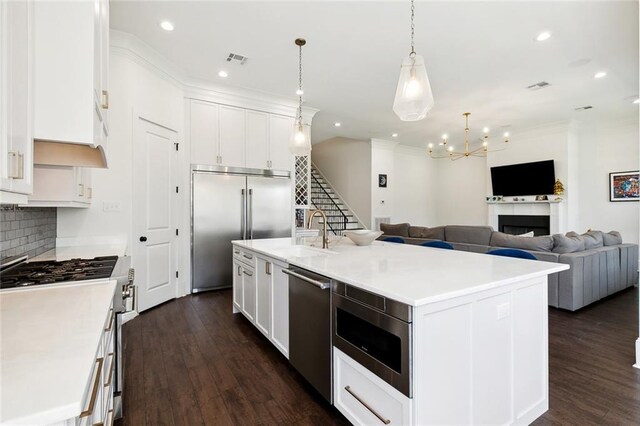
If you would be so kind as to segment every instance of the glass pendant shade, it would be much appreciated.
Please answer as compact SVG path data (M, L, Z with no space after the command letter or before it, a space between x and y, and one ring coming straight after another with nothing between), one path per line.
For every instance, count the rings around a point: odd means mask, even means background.
M300 121L296 120L294 124L293 132L289 144L289 148L291 153L296 156L306 156L311 153L310 130L309 126L305 125Z
M434 100L429 80L427 74L423 58L419 55L410 55L402 62L400 75L398 83L393 106L393 110L402 121L417 121L425 118L427 113L434 105Z

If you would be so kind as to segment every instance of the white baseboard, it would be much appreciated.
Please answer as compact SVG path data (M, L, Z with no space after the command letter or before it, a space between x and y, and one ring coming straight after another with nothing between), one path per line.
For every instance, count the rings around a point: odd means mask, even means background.
M139 315L138 312L134 311L130 311L122 314L122 324L123 324L133 319Z

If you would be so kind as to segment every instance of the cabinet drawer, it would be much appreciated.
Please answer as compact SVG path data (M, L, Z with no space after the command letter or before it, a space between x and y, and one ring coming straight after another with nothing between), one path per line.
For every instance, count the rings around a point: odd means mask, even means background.
M255 269L256 258L255 254L251 251L245 250L235 246L233 248L233 258L238 261L243 263L250 267Z
M379 425L389 424L394 425L403 425L411 423L412 400L408 398L336 348L334 346L334 406L354 424Z

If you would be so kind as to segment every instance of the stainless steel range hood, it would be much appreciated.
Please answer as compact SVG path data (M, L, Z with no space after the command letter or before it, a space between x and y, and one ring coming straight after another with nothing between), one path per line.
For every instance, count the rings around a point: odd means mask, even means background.
M103 148L99 145L95 147L88 145L38 140L34 140L34 164L43 165L66 166L91 167L94 168L107 168L107 160Z

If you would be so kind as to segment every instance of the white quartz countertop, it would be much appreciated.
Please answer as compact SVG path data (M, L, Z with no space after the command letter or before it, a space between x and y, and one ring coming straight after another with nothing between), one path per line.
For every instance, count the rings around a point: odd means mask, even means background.
M501 286L526 279L539 277L569 269L566 264L518 259L467 252L377 241L368 246L357 246L346 238L342 238L323 253L320 249L297 252L291 246L308 245L317 238L280 238L276 239L245 240L233 241L235 245L249 249L311 271L410 305L418 306Z
M57 247L28 260L31 261L62 261L77 258L92 259L90 258L105 256L125 256L126 244L110 243L112 244L100 244L75 246Z
M73 283L51 287L0 292L0 330L1 334L0 361L0 424L49 424L78 416L83 409L82 405L84 393L90 379L103 329L116 287L116 281L101 280L90 283Z

